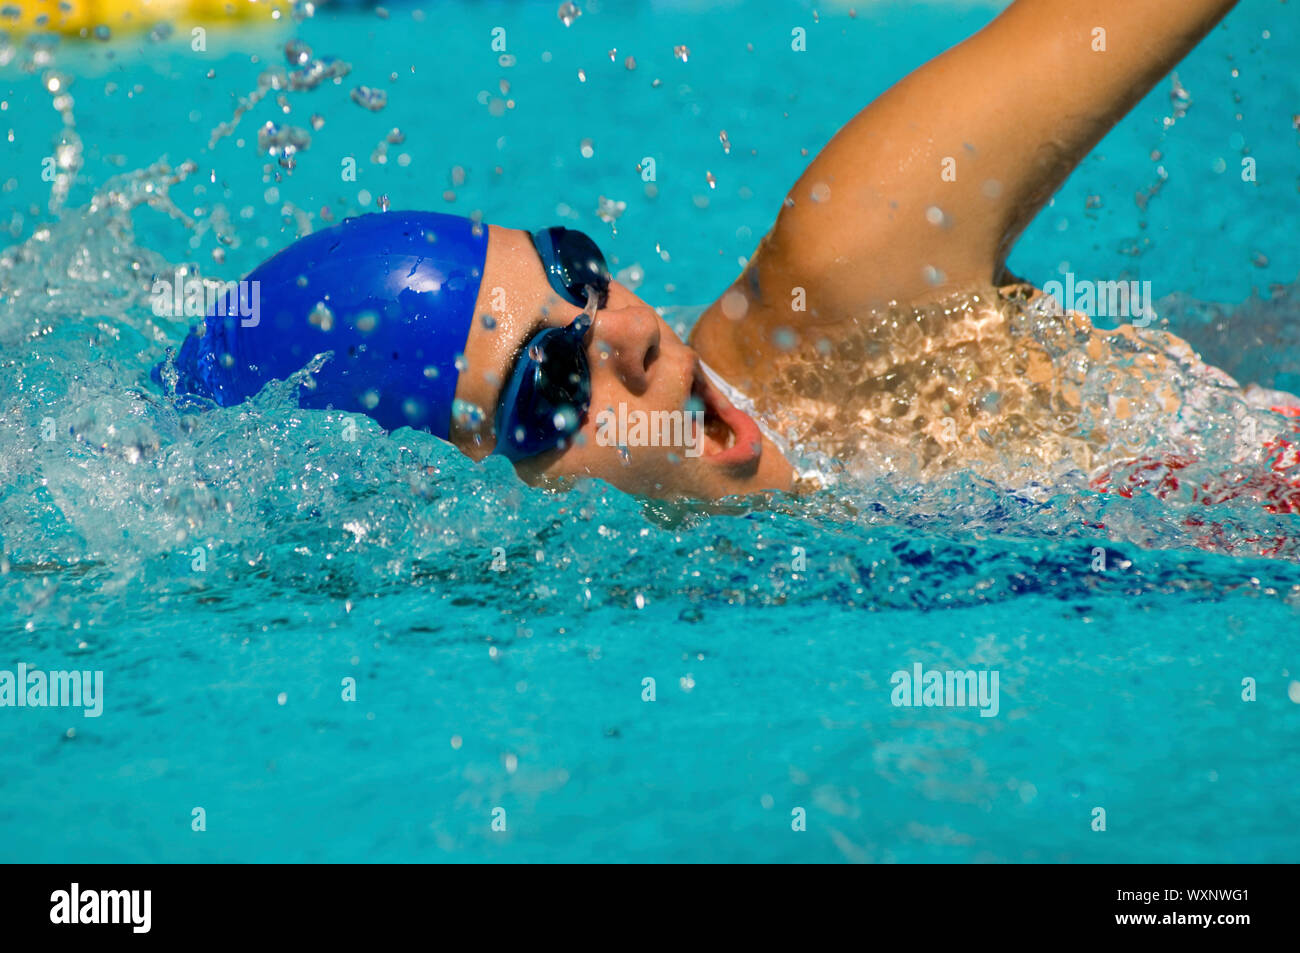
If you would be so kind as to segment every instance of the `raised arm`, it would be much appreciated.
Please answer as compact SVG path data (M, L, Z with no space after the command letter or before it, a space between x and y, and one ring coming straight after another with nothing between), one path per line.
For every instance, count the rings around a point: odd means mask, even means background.
M773 228L734 287L750 297L748 316L770 325L786 324L798 333L799 325L832 323L893 299L905 302L997 277L1012 243L1079 161L1236 3L1227 0L1018 0L980 32L911 73L864 109L830 141L795 184ZM727 347L720 300L701 320L696 342ZM789 312L793 287L806 288L808 314Z

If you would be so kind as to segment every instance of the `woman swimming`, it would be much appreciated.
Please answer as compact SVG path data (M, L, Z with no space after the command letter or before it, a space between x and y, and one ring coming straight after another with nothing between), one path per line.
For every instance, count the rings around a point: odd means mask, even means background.
M301 404L367 413L389 429L409 424L448 439L474 459L501 452L533 484L594 476L633 494L706 498L792 488L800 479L791 445L830 440L836 452L878 442L894 464L921 440L923 463L961 464L977 459L991 442L1004 453L1016 442L969 438L989 429L956 378L985 380L1001 403L997 417L1031 460L1070 456L1086 470L1095 468L1104 435L1044 440L1051 428L1035 424L1081 411L1066 370L1056 366L1042 327L1087 344L1093 366L1131 367L1131 328L1103 335L1079 315L1048 315L1033 334L1017 334L1002 302L1042 297L1006 273L1004 261L1019 233L1105 133L1229 11L1236 0L1189 0L1173 12L1160 0L1018 0L984 29L903 79L841 128L793 186L775 223L734 283L701 316L685 344L648 304L611 276L595 243L580 232L556 227L531 233L434 213L385 213L353 219L300 240L248 275L259 289L259 314L224 306L185 342L176 363L176 389L227 405L248 398L269 380L288 378L321 352L332 356L302 384ZM641 439L608 438L610 419L642 423ZM1138 389L1159 406L1166 397L1144 384ZM934 373L940 352L948 357L947 379ZM1178 359L1148 352L1147 365Z

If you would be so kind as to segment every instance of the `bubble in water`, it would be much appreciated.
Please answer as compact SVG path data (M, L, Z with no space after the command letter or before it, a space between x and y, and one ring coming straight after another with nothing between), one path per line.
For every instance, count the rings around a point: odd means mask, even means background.
M719 140L723 148L724 154L729 154L731 149L731 144L725 129L720 131Z
M373 112L383 110L387 104L387 92L362 85L354 88L351 94L352 101Z
M577 18L581 16L581 10L573 3L567 1L560 4L557 11L557 16L566 28L570 26Z
M101 41L108 41L111 37L111 29L106 25L99 25L94 28L93 34L95 39Z
M578 68L577 75L580 82L585 83L586 81L586 75L584 69Z
M594 148L592 140L588 138L589 139L583 139L580 144L580 152L583 158L592 158L594 154Z
M390 144L394 144L395 145L404 143L406 138L399 128L395 127L387 134L386 141Z
M390 207L390 200L388 194L381 194L378 199L377 203L381 212L387 212Z
M687 63L690 53L689 48L684 45L678 45L674 47L673 54L675 58L680 59L683 63Z
M714 176L711 171L706 171L706 181L710 189L716 189L716 180Z
M632 56L627 56L624 63L626 69L633 72L636 68L636 59Z

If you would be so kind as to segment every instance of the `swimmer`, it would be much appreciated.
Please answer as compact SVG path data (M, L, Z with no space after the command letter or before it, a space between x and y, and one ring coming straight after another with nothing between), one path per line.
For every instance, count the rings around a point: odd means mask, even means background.
M1005 260L1019 234L1089 151L1236 3L1231 0L1018 0L986 27L901 80L840 129L795 183L774 224L732 285L706 309L684 343L648 303L612 277L596 244L582 232L559 227L523 231L424 211L363 215L299 240L247 276L260 282L260 314L253 319L232 302L186 340L175 363L176 391L229 405L249 398L270 380L287 378L324 351L332 355L301 388L301 405L367 413L388 429L409 425L447 439L473 459L504 454L524 480L540 486L594 476L634 495L709 498L795 488L802 481L789 443L801 416L819 412L789 394L793 361L822 367L844 342L861 341L864 314L934 307L938 302L1039 294L1006 273ZM654 422L689 411L699 423L697 453L664 441L610 441L600 432L612 413ZM951 318L978 349L998 323L973 306ZM1023 359L993 364L992 385L1010 390L1035 371ZM910 346L895 322L879 320L870 347L896 351ZM1070 333L1103 335L1074 314ZM956 177L941 174L948 159L956 159ZM1105 50L1098 50L1096 28L1105 30Z

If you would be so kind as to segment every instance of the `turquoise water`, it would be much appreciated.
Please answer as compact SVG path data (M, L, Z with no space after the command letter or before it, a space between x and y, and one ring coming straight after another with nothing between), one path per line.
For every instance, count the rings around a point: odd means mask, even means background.
M170 39L0 47L0 234L0 642L0 668L102 669L106 710L98 719L67 709L0 709L0 859L46 861L795 860L818 861L1286 861L1296 858L1298 523L1242 501L1215 508L1213 520L1186 498L1102 496L1055 484L1012 491L966 476L923 487L867 478L812 497L694 506L646 503L593 483L563 495L527 490L499 460L476 466L426 434L384 434L363 418L355 441L340 441L343 415L295 410L281 387L247 406L182 418L148 381L148 369L184 331L148 310L150 280L189 263L208 276L236 278L308 225L379 206L439 208L517 227L571 222L595 235L618 269L640 269L640 294L683 325L736 274L804 164L843 121L903 73L984 24L994 8L977 4L832 6L743 2L703 11L681 4L583 4L584 16L565 30L548 4L394 6L388 15L334 12L257 31L211 29L200 54L180 27ZM1011 268L1041 283L1059 272L1151 280L1171 327L1243 380L1297 388L1296 280L1298 33L1285 5L1257 2L1237 11L1177 71L1193 105L1167 130L1170 84L1162 83L1082 166L1018 245ZM913 666L999 671L1000 713L891 705L891 674ZM340 84L266 94L225 139L209 140L293 37L352 66ZM257 128L269 119L311 132L291 174L257 148ZM63 202L40 173L59 136L77 173ZM349 100L356 85L387 90L387 106L372 113ZM601 196L627 203L614 231L595 214ZM657 159L654 196L635 169L644 155ZM1257 159L1257 183L1233 175L1245 151ZM791 27L808 29L809 53L790 51ZM1168 181L1143 211L1133 199L1161 178ZM502 26L512 67L489 44ZM1257 701L1242 701L1242 679L1256 679ZM1106 809L1107 831L1091 830L1094 808Z

